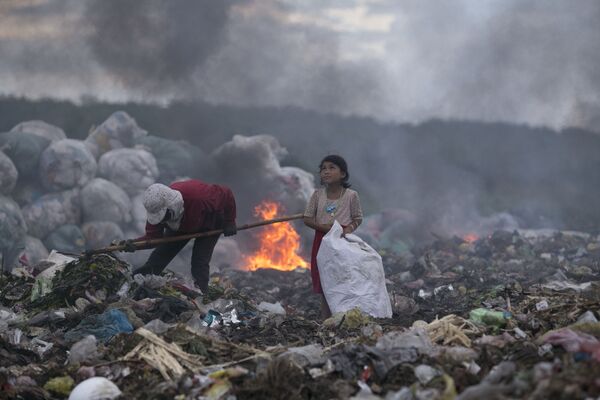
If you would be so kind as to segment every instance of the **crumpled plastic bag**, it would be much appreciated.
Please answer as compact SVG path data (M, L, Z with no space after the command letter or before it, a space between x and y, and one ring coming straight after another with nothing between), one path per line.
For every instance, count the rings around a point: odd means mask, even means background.
M392 315L392 309L385 282L385 278L381 256L372 248L357 236L352 234L341 237L343 229L336 220L333 226L323 239L317 257L321 282L324 294L332 313L346 312L356 307L362 311L376 317L389 319Z
M81 217L80 192L77 188L66 191L44 195L37 199L33 204L25 206L22 210L23 217L29 229L28 230L29 235L42 239L59 226L67 224L79 224Z
M105 343L118 333L128 333L133 332L133 327L129 321L125 313L117 309L112 309L101 314L87 316L73 329L67 332L64 336L66 341L71 342L75 342L89 335L95 336L98 341Z
M40 178L41 182L46 189L55 191L84 186L88 182L95 177L97 169L97 164L95 158L81 141L70 139L64 139L53 143L42 152L40 159Z
M83 217L84 222L99 221L108 221L127 224L131 221L131 201L123 189L108 180L100 178L95 178L88 183L81 191L81 198Z
M45 261L53 264L52 266L44 270L36 276L36 280L32 289L31 298L31 302L50 293L52 289L52 284L55 274L63 270L68 263L74 260L74 258L58 253L53 249Z
M110 151L101 156L98 163L99 167L99 175L109 180L119 186L131 196L134 196L144 191L155 182L159 175L158 168L154 156L145 150L124 148Z
M0 150L0 195L7 195L11 193L14 189L16 185L18 178L18 173L17 169L11 159Z
M124 111L118 111L113 113L110 117L97 127L93 129L85 140L87 146L96 158L109 151L114 149L126 147L131 147L135 144L135 140L146 135L147 131L139 127L136 121Z
M543 342L555 345L560 345L567 351L571 353L578 352L582 352L590 354L596 361L600 361L600 341L595 337L589 334L574 331L568 328L565 328L550 332L542 337Z
M21 132L30 133L50 141L56 141L68 138L67 137L64 131L60 128L56 126L52 125L40 120L33 120L29 121L25 121L18 124L10 130L13 132Z

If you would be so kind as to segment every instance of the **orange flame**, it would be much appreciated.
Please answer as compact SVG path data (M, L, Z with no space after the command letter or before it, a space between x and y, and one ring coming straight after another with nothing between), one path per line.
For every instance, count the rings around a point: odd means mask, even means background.
M285 222L265 226L259 236L260 243L259 248L255 253L249 256L245 256L245 265L242 269L253 271L263 268L268 268L286 271L291 271L297 268L308 268L308 263L297 254L300 246L300 236L289 222ZM278 203L264 200L261 204L255 207L255 215L263 219L272 219L277 217L281 207Z
M479 239L479 238L476 234L472 233L470 233L465 235L461 238L466 242L469 243L473 243Z

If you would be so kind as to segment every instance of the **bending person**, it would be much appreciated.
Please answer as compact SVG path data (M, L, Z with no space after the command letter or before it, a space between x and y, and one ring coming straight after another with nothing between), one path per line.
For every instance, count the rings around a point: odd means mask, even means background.
M229 188L218 185L205 183L198 180L187 180L173 183L169 186L161 184L152 184L144 193L143 202L147 215L146 234L134 240L125 241L126 251L135 251L132 242L200 232L218 229L223 229L225 237L236 234L236 205L234 195ZM194 239L193 251L191 261L191 273L196 285L205 293L208 287L210 268L209 264L219 235ZM144 265L135 271L134 274L160 274L186 244L189 240L161 244L155 248Z

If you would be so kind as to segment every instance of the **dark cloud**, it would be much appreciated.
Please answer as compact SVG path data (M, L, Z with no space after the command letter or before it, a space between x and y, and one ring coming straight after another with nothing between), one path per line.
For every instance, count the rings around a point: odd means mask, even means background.
M371 1L297 2L281 0L250 1L168 0L68 0L22 4L14 1L5 13L24 33L16 37L0 28L0 76L3 92L31 96L78 97L84 95L102 99L167 102L173 99L200 99L215 103L249 106L294 106L325 112L371 116L381 120L418 122L437 117L524 123L555 127L575 125L597 130L600 105L600 40L600 3L594 0L568 1L529 0L435 2L418 0L395 1ZM390 30L372 28L370 19L361 30L361 18L375 18L383 16L395 17ZM58 30L57 35L45 35L49 24Z
M170 92L174 89L170 85L180 85L188 81L193 73L203 66L209 56L215 52L221 45L232 1L190 0L150 0L146 1L128 0L91 0L85 14L85 18L91 25L92 31L89 37L89 44L96 59L109 73L126 86L135 89L159 90Z

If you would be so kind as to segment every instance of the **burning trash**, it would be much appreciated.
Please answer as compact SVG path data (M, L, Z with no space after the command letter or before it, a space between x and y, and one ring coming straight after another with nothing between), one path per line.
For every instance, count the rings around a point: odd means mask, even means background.
M263 228L257 235L258 247L255 253L245 257L243 270L254 271L258 269L265 268L274 269L284 271L292 271L297 268L308 268L308 263L299 256L300 242L300 236L290 223L281 223ZM266 220L271 220L282 215L281 210L282 206L276 202L266 201L255 208L255 215L261 219Z

